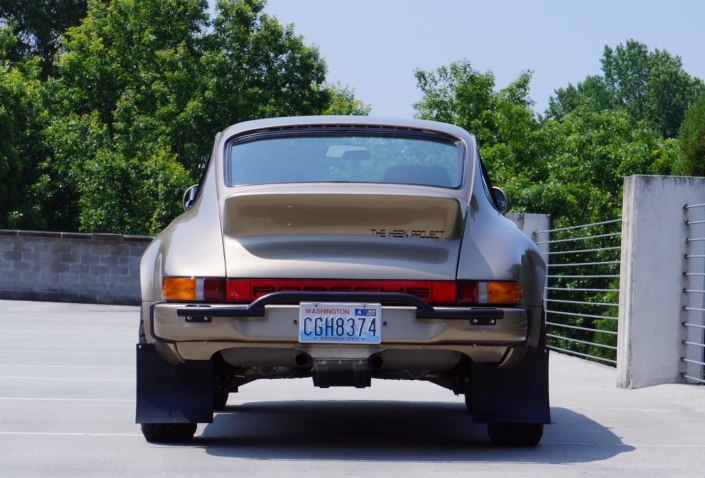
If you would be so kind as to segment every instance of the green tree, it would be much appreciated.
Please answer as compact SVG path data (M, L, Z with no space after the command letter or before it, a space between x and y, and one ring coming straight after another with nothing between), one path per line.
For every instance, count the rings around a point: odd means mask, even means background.
M202 99L209 140L223 126L258 118L320 114L327 108L331 101L331 94L325 86L326 65L317 47L304 45L303 37L295 34L293 24L282 25L275 18L264 13L266 2L262 0L218 0L212 34L205 39L206 50L200 64L205 80L202 87ZM208 157L211 152L209 148L203 151L202 161Z
M9 52L9 56L12 61L18 61L36 56L40 58L42 77L45 78L53 73L54 57L59 50L61 37L68 28L78 25L85 16L87 8L87 0L0 0L0 19L12 22L14 34L18 40Z
M61 220L51 211L60 197L71 204L63 208L81 230L149 234L159 231L180 211L180 198L184 188L198 178L211 153L214 134L230 124L263 117L320 114L326 111L366 112L370 108L356 99L351 88L325 85L326 66L317 48L305 45L302 37L296 35L292 25L284 25L264 13L264 0L219 0L214 21L209 22L206 0L89 0L87 16L81 25L67 30L56 63L57 76L44 84L51 118L44 133L53 152L34 188L42 193L38 200L52 228Z
M192 179L180 161L196 154L194 140L200 134L191 118L202 108L192 94L198 87L198 64L202 32L207 24L205 0L116 0L108 4L97 1L89 2L88 16L80 26L68 30L56 64L59 77L49 81L46 87L55 99L52 106L53 118L45 131L53 152L52 161L46 163L45 175L37 185L49 200L60 196L69 198L80 229L85 231L142 234L153 233L165 224L162 208L166 208L172 217L177 214L180 192ZM164 178L156 169L162 168L172 175L169 181L150 180L143 175L148 171ZM151 198L165 198L166 204L157 206ZM51 200L43 202L44 209L50 216Z
M678 138L678 142L680 151L676 172L680 174L692 176L705 176L705 95L703 95L688 111L681 127Z
M578 103L572 110L562 112L560 119L537 119L531 110L532 101L529 96L530 73L525 73L503 90L496 91L492 72L480 73L473 69L466 60L431 72L415 71L418 85L423 94L422 100L414 105L420 118L448 122L462 127L476 136L483 159L495 184L506 189L513 212L551 213L554 225L572 225L614 218L621 207L621 189L623 177L636 173L670 174L676 151L676 141L663 139L645 124L635 127L629 114L621 109L596 111L587 105ZM579 92L574 88L565 90L566 99L579 97Z
M514 199L515 210L546 213L551 214L554 228L601 221L618 217L621 211L623 178L633 174L670 174L677 151L676 141L662 139L659 134L645 126L635 127L627 113L621 110L610 110L595 112L581 107L563 117L562 121L550 120L542 123L539 142L543 147L541 154L545 167L507 184L507 194Z
M355 97L355 90L347 85L342 86L339 82L328 87L328 91L330 96L330 101L328 106L323 113L325 115L354 115L365 116L370 114L371 106L363 102Z
M481 73L473 69L469 61L463 60L441 67L434 71L415 70L417 85L423 95L422 100L414 104L418 118L445 122L462 127L476 136L481 149L481 154L487 165L502 182L524 171L537 167L536 161L539 145L536 141L539 124L531 109L532 103L528 93L532 72L526 72L503 90L495 91L495 80L492 72Z
M14 62L10 60L10 54L16 43L16 39L12 32L12 24L0 25L0 227L44 228L45 224L32 202L32 192L29 186L37 176L36 167L44 150L39 133L45 116L42 110L41 85L39 78L39 61L35 58Z
M646 45L634 40L628 40L624 45L620 44L614 50L606 45L601 60L603 75L590 77L583 82L556 90L555 96L550 99L546 115L552 119L560 119L566 114L581 106L589 110L598 112L609 109L622 108L627 112L634 123L642 121L666 138L676 137L685 113L694 100L705 90L705 85L702 80L692 77L682 69L682 62L679 56L674 56L664 50L649 51Z

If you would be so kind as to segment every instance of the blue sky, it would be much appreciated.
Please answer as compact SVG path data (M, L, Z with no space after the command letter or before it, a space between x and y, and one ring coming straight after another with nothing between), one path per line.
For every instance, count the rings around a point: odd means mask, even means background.
M583 80L586 76L600 73L600 58L605 45L615 46L633 37L651 48L664 49L682 58L684 69L692 75L705 79L705 0L682 0L675 2L644 0L541 1L395 0L269 0L265 11L283 23L294 23L296 33L304 36L306 44L317 44L328 65L328 80L355 87L357 97L372 105L372 115L412 117L414 112L412 104L420 99L413 74L415 68L429 70L465 58L479 71L491 70L495 74L498 88L504 87L526 69L534 72L531 91L536 111L543 112L554 89Z

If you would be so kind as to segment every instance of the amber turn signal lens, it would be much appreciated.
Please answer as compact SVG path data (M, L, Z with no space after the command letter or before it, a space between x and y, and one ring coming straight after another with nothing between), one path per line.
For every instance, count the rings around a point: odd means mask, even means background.
M162 296L163 300L172 301L191 301L195 300L196 292L196 279L192 278L164 278L162 285Z
M488 282L462 281L458 281L458 305L517 305L521 303L521 282L497 281Z
M521 283L517 282L487 282L487 304L521 304Z

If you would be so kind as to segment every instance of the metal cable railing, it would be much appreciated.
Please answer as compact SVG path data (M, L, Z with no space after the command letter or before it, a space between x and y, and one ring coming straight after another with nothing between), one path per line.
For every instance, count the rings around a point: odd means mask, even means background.
M588 224L537 231L537 244L551 247L545 254L549 260L545 304L547 319L547 331L548 347L553 350L616 366L617 340L617 308L619 304L619 276L621 241L621 218Z
M684 256L685 268L683 274L685 285L683 289L684 301L682 308L682 325L684 329L683 336L687 338L681 341L685 348L685 355L679 359L684 363L686 371L680 374L686 382L705 385L705 329L705 236L705 212L705 204L684 205L687 236L683 239L687 249Z

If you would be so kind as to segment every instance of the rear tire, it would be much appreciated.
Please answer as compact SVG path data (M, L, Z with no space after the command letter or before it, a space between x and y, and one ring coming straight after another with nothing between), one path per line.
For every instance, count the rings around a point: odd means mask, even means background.
M214 411L218 411L222 410L226 407L229 396L229 392L225 391L226 392L220 391L216 391L214 394L213 403L213 407Z
M151 443L174 443L191 441L197 429L197 423L170 423L150 424L146 423L141 425L142 432L146 440Z
M543 424L513 423L492 423L487 425L488 434L492 442L497 445L504 446L536 446L541 440L543 433Z

